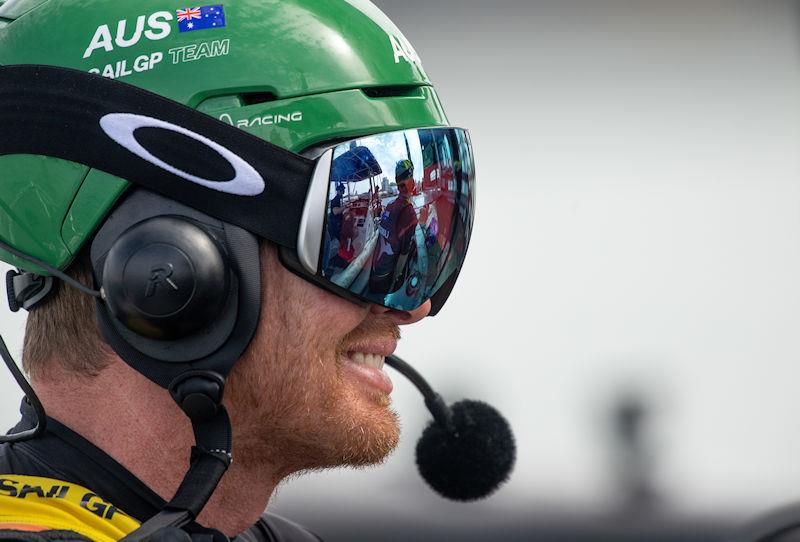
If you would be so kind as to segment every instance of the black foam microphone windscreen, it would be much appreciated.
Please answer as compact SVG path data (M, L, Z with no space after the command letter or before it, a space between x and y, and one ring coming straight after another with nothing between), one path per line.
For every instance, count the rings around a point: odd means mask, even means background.
M481 401L466 400L455 403L450 409L452 414L447 424L434 420L424 431L415 449L419 472L432 488L446 498L461 501L470 501L484 498L492 493L509 478L516 456L516 444L511 428L503 416L491 406Z

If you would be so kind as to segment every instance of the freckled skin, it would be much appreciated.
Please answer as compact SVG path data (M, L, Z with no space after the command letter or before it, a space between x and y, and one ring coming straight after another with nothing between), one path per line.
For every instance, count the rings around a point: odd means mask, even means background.
M390 398L342 371L348 351L355 345L399 336L399 325L415 323L429 313L430 302L411 312L395 311L373 305L360 306L329 293L295 276L280 264L275 249L266 245L262 251L262 312L255 337L228 377L224 401L232 421L234 460L198 520L233 537L253 524L264 511L277 485L292 474L307 470L340 466L362 466L381 462L398 443L399 429L396 414L390 409ZM107 452L166 500L171 498L188 468L190 447L195 443L188 419L162 388L140 375L109 350L109 365L94 377L58 369L57 359L48 364L56 368L32 381L49 414Z
M256 336L245 354L235 367L230 377L230 409L236 430L235 441L240 445L237 459L258 461L269 448L270 460L288 474L300 470L346 465L361 466L380 462L398 443L399 429L396 415L389 407L389 397L366 387L343 374L341 369L350 346L368 340L388 337L399 338L399 323L405 323L393 311L375 310L349 302L312 285L283 269L272 250L268 250L264 259L266 282L263 287L262 321ZM241 457L243 450L254 451L253 457Z

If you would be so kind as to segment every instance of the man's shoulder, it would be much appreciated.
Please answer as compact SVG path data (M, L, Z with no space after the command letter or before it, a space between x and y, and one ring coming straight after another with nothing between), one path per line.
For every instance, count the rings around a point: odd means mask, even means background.
M42 542L46 540L92 540L98 542L110 542L118 540L138 528L140 523L89 489L74 483L51 478L12 474L0 474L0 540L24 540L28 542Z
M255 525L235 538L236 542L322 542L321 538L305 528L292 521L277 515L270 513L264 513Z

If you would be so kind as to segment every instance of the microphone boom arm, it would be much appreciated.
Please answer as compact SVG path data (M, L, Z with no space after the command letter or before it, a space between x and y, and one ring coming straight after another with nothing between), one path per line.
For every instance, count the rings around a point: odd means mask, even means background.
M423 396L427 407L437 423L451 431L455 431L452 411L447 405L441 396L435 392L428 382L410 365L396 355L387 356L384 362L410 380Z

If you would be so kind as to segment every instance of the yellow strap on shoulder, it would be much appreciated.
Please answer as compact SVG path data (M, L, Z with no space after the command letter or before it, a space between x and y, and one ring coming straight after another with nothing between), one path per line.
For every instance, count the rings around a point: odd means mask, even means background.
M7 529L33 531L50 530L66 530L75 532L97 542L116 542L140 526L139 522L122 511L112 504L107 502L90 490L76 484L48 478L28 476L0 474L0 529Z

